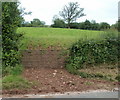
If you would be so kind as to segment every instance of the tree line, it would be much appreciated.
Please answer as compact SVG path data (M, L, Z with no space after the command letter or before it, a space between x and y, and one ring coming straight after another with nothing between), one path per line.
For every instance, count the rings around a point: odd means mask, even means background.
M110 25L109 24L105 22L97 23L93 20L93 21L86 20L85 22L77 23L79 22L70 23L69 27L73 29L78 29L91 30L99 30L110 29ZM54 19L54 24L51 25L51 27L58 28L67 28L68 25L62 20L60 19L56 19L55 21Z
M45 22L44 21L40 21L38 18L34 18L33 21L27 22L23 21L21 25L23 27L45 27Z
M91 30L104 30L112 28L117 29L118 29L118 25L120 22L120 21L119 21L114 24L110 26L111 25L106 22L97 23L95 20L90 21L86 19L86 21L82 22L76 22L77 19L81 17L85 16L87 15L83 13L84 9L85 8L80 8L80 4L79 6L78 2L69 2L68 5L65 5L62 10L62 11L59 12L59 18L58 16L54 16L53 19L53 24L49 26L49 27L58 28L69 28L76 29ZM21 26L24 27L48 27L48 26L49 25L45 25L45 22L38 19L39 18L34 18L33 21L29 22L26 22L24 21Z
M79 22L74 22L69 24L69 28L68 26L67 22L66 24L65 21L59 18L57 18L53 20L53 24L51 25L50 26L50 27L57 28L67 28L76 29L91 30L104 30L112 28L114 29L118 29L118 27L119 29L118 24L120 24L120 21L116 22L115 24L111 25L106 22L97 23L95 20L89 21L90 20L86 20L83 22L77 23ZM32 20L34 21L28 22L21 23L23 24L20 26L25 27L47 27L49 26L44 24L46 23L44 21L40 21L40 20L36 18L34 19Z

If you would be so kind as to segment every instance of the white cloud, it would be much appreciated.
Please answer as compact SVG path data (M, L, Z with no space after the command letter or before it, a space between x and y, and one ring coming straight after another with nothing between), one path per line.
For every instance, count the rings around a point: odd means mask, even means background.
M52 20L53 16L59 13L59 11L61 11L64 5L68 4L68 2L79 2L81 8L84 8L84 12L87 16L81 18L77 21L83 21L87 19L92 20L96 20L98 22L107 22L111 24L115 23L117 21L118 17L118 1L120 0L20 0L20 1L22 5L22 6L26 8L26 11L31 11L32 13L32 15L26 16L25 17L26 20L29 21L30 21L34 18L39 18L41 20L46 22L46 24L51 24L52 22Z

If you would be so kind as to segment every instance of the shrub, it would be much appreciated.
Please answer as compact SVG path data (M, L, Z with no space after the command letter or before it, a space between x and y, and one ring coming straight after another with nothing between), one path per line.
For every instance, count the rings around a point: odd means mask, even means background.
M95 65L105 63L117 63L119 59L118 52L119 46L117 45L120 45L120 41L118 37L111 35L106 34L108 35L103 37L105 37L105 38L101 40L80 40L76 43L72 45L72 47L68 50L70 50L69 57L69 59L67 61L66 68L69 72L74 73L75 71L73 70L77 70L85 67L85 65Z
M2 61L3 69L5 69L5 67L11 66L15 67L16 65L20 63L19 48L20 44L20 40L22 36L22 34L17 34L16 31L17 28L21 23L23 19L21 15L23 13L18 9L19 3L15 2L3 2L2 5L2 49L3 47L2 54L3 52L2 57Z

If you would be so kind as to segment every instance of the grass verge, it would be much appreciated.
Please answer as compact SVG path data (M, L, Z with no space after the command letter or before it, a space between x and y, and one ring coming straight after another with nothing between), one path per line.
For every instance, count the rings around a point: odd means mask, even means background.
M9 66L5 68L4 68L3 72L4 70L4 74L2 80L2 88L3 90L16 89L23 89L30 88L35 84L32 82L30 82L22 77L21 75L23 71L23 66L21 65L16 65L15 67Z
M2 84L2 88L5 89L21 89L32 88L30 87L34 84L30 82L25 79L21 76L9 75L7 77L6 75L3 79Z

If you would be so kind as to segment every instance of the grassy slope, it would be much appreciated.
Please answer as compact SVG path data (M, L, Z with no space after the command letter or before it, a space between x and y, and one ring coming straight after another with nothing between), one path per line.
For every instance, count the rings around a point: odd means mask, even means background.
M51 46L55 46L68 47L73 43L80 39L97 39L101 36L99 35L104 33L100 31L81 30L77 29L69 29L53 28L45 28L29 27L23 27L21 28L20 28L16 31L19 33L24 33L24 37L25 37L22 42L23 44L24 42L24 47L23 45L22 49L25 49L25 47L31 46L31 45L36 47L39 46L46 47Z

